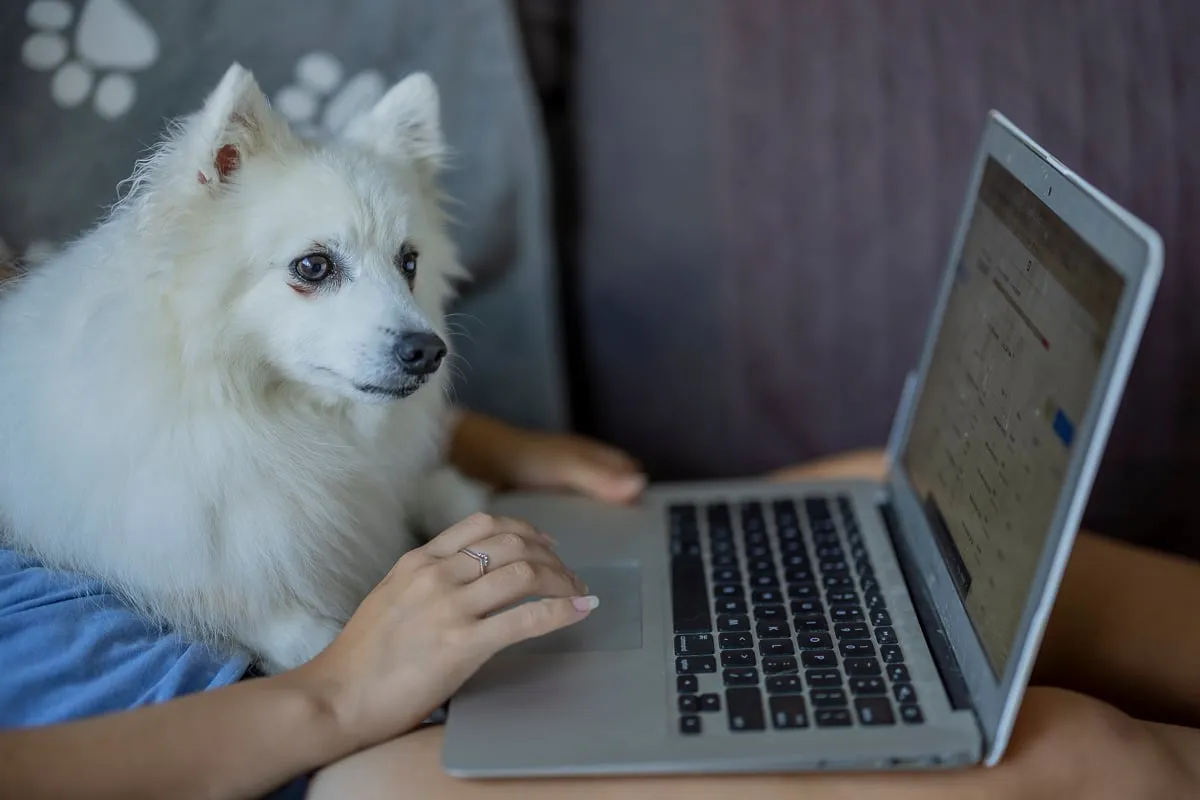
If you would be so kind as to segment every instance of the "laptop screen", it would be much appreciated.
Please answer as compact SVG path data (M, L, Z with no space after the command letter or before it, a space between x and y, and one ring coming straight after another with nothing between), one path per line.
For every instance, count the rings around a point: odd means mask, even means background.
M1125 280L1053 212L995 159L987 160L953 284L914 415L910 436L901 460L927 516L967 612L996 675L1003 675L1064 483L1078 424L1088 407Z

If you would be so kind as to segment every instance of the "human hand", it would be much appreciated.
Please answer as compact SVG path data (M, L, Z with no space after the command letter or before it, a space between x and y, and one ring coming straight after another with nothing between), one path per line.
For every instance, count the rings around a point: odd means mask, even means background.
M646 478L636 461L618 449L578 435L544 433L522 430L478 414L464 414L453 437L451 452L451 461L466 474L500 489L543 490L571 490L605 502L624 504L634 501L645 488Z
M553 552L549 538L522 521L479 514L464 520L402 557L359 607L342 632L325 651L295 672L329 705L344 732L361 749L414 728L449 697L488 659L505 647L581 621L599 602ZM489 556L488 570L481 577L479 561L458 551L466 547ZM543 598L488 616L531 595Z

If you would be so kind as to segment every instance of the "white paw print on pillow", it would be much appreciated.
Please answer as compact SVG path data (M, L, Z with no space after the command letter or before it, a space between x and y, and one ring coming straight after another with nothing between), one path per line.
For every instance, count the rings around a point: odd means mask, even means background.
M341 62L331 54L323 52L312 52L301 57L296 63L294 73L295 83L283 87L275 95L274 106L290 122L298 134L309 136L336 134L357 114L370 108L384 95L387 85L384 76L375 70L363 70L347 80Z
M136 101L136 82L129 73L145 70L157 61L159 54L159 40L153 29L125 0L85 0L77 17L75 7L65 0L33 0L26 9L26 21L33 32L22 46L22 61L31 69L38 71L54 71L50 83L51 97L58 106L65 109L77 107L91 96L94 110L100 117L111 120L126 114ZM73 39L68 30L74 21Z

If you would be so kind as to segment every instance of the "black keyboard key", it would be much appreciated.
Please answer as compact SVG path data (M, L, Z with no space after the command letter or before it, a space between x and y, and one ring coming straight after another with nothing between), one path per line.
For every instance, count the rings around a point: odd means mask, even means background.
M810 669L805 671L805 678L810 687L817 688L834 687L841 686L843 682L841 674L837 669Z
M744 598L745 594L745 590L743 586L739 584L715 584L713 587L713 594L718 600L724 598Z
M837 658L835 653L831 650L809 650L802 652L801 658L803 664L806 668L837 667Z
M831 574L822 576L822 583L828 591L847 590L854 588L854 582L852 578L847 575Z
M818 727L841 727L850 726L852 722L849 710L844 708L823 708L814 710L814 715L816 723Z
M795 555L803 556L807 563L807 550L802 540L798 539L781 540L780 547L780 551L784 556ZM790 566L798 566L796 563Z
M699 634L677 635L674 642L675 654L679 656L686 655L710 655L714 653L714 642L711 633Z
M776 570L774 562L768 558L751 559L747 563L747 568L749 573L753 575L763 573L769 573L774 574Z
M764 532L749 532L744 537L744 541L747 547L768 547L769 541L768 535Z
M706 516L710 525L723 523L729 524L732 519L730 506L722 502L715 502L707 505L706 510Z
M752 602L755 604L778 604L782 602L783 598L778 589L755 589L752 593Z
M815 584L809 583L801 584L789 584L787 591L789 598L794 599L815 599L819 598L819 592Z
M680 693L694 693L698 691L698 679L693 675L689 674L687 675L681 675L677 676L677 691Z
M834 633L840 639L855 639L870 638L870 633L868 626L863 623L839 623L834 625Z
M686 735L696 735L701 733L702 729L700 717L695 715L685 715L680 718L680 733Z
M783 605L757 605L754 612L756 620L787 620L787 612Z
M813 574L807 567L790 567L785 570L785 581L788 583L808 583L813 581Z
M720 695L713 693L707 693L700 696L700 711L707 712L719 711L721 707Z
M845 658L871 656L875 655L874 645L870 640L864 639L850 639L839 642L839 652Z
M886 696L865 696L855 698L854 704L859 722L865 726L872 726L895 725L895 718L890 704Z
M729 552L718 554L714 553L711 560L714 567L731 567L736 568L738 565L738 559L736 553Z
M873 577L865 577L860 582L860 587L864 593L869 593L878 590L878 581Z
M713 554L720 555L735 554L736 552L732 539L718 538L711 541L710 548Z
M890 664L900 663L904 661L904 654L899 644L889 644L887 645L881 645L880 649L882 658L885 663Z
M874 577L874 571L872 566L868 560L864 558L859 558L854 563L856 572L860 578Z
M819 600L812 598L807 599L791 601L790 607L792 614L797 616L818 615L824 615L824 608Z
M821 560L836 559L841 559L844 555L842 548L840 544L834 543L819 546L815 548L815 554L817 558Z
M880 610L886 610L886 603L881 593L877 590L868 591L864 590L864 599L866 607L871 611Z
M914 688L911 684L905 683L898 683L893 685L893 695L898 703L902 704L916 703L918 698Z
M785 656L794 654L795 650L791 641L787 639L770 639L759 642L759 651L764 656Z
M745 551L748 558L753 559L762 559L769 558L771 554L769 546L765 545L747 545Z
M858 606L839 606L833 608L830 615L835 622L858 622L863 620L863 612Z
M823 632L828 631L828 623L824 615L810 615L795 617L794 622L797 632Z
M900 707L900 718L907 724L920 724L924 722L923 713L918 705L904 705Z
M770 675L798 672L798 666L796 660L793 656L772 656L763 658L762 664L763 674Z
M844 559L835 559L819 562L818 567L819 571L823 574L847 574L850 568Z
M782 542L799 541L802 537L802 532L796 524L780 525L777 530L778 537Z
M753 650L745 649L747 650L730 650L722 651L721 656L721 663L722 667L745 667L754 666L757 662L757 658Z
M714 583L732 583L736 584L741 582L741 573L735 568L719 568L713 570L713 579Z
M701 554L701 548L698 541L692 542L672 541L670 548L670 552L673 557L699 558Z
M894 628L890 627L877 627L875 630L875 638L881 645L896 644L898 641Z
M803 692L803 683L799 675L789 674L784 674L766 678L766 686L768 694L797 694Z
M802 696L794 695L777 695L768 698L769 714L775 729L798 729L808 727L809 723L805 701Z
M778 580L775 574L763 572L758 574L752 575L749 582L752 589L773 589L778 587Z
M684 656L675 658L676 673L680 675L687 674L704 674L716 672L716 660L714 656Z
M844 690L840 688L831 688L827 689L813 689L810 693L809 697L814 707L841 707L846 706L848 701Z
M759 677L757 669L750 667L741 667L737 668L724 669L722 675L725 686L729 687L734 686L757 686L759 682Z
M882 674L882 670L879 662L876 658L869 657L867 658L849 658L844 660L844 668L847 675L852 676L873 676Z
M718 631L733 632L748 631L750 623L748 616L742 615L719 615L717 622Z
M852 693L856 695L867 695L886 694L886 685L881 677L856 677L849 680L850 688Z
M693 694L678 696L678 709L681 714L692 714L698 712L700 707L699 698Z
M798 634L797 639L800 649L807 650L817 650L822 649L827 650L833 647L832 640L828 633L821 633L806 632Z
M732 731L756 731L763 730L765 726L762 698L759 687L750 687L732 688L726 690L726 701L729 726Z
M873 625L878 626L884 626L891 625L891 621L890 614L885 610L875 610L870 613L870 620Z
M899 663L889 663L887 667L887 673L890 680L894 682L909 682L910 678L906 665Z
M676 633L697 633L710 631L712 623L709 609L703 563L699 556L678 556L672 558L671 573L672 598L674 629Z
M837 606L840 605L858 605L859 599L856 592L847 590L840 590L827 593L827 599L831 605Z
M747 649L753 646L751 634L747 633L722 633L718 634L718 644L722 650L731 649Z
M721 652L721 663L722 667L741 667L754 666L757 661L754 651L749 649L743 650L726 650Z
M747 605L744 597L733 597L731 598L723 598L716 600L715 606L717 614L743 614L747 612Z
M756 630L757 635L760 639L779 638L788 638L792 635L790 629L786 621L778 621L766 620L757 623Z

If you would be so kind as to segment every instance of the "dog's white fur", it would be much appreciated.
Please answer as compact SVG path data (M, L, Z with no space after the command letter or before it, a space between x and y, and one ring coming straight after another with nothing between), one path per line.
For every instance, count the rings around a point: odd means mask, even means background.
M246 647L274 671L298 665L322 650L401 554L484 504L482 490L439 463L445 407L444 366L421 389L402 399L366 394L355 386L403 383L392 349L397 331L434 332L446 341L444 309L460 271L433 188L443 151L436 88L423 73L408 76L333 142L302 142L271 109L250 73L234 64L198 112L180 121L152 155L138 165L126 196L98 227L12 285L0 299L0 518L10 543L53 565L100 577L151 615L187 635ZM289 265L316 246L335 250L346 273L330 288L301 293ZM394 262L405 241L418 247L418 269L412 290Z

